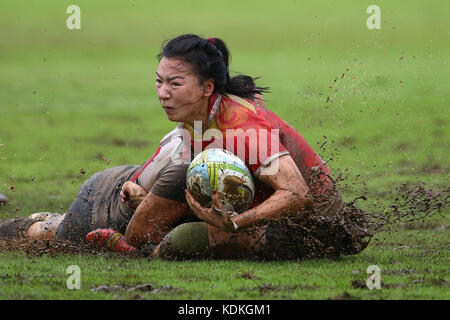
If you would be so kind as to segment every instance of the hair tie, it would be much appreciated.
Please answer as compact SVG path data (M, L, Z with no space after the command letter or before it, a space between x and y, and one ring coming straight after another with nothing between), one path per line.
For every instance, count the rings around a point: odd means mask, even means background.
M220 49L216 46L214 42L215 42L214 38L208 38L207 40L210 42L219 53L223 60L223 55Z

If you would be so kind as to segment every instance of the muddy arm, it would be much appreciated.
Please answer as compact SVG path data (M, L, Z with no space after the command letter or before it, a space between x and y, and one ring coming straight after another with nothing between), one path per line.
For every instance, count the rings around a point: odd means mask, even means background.
M312 207L312 198L308 193L309 190L301 174L291 156L285 155L276 160L272 161L271 166L278 165L278 169L275 174L270 174L264 175L265 171L269 173L270 168L263 169L258 178L263 182L272 187L275 191L271 196L262 203L256 207L246 211L232 218L232 219L240 228L244 228L253 225L263 219L276 219L289 214L295 213L299 214Z
M149 192L145 198L137 208L127 227L125 235L128 243L134 246L140 247L146 244L149 240L154 244L159 243L164 236L170 231L173 225L188 214L188 206L184 203L164 198Z

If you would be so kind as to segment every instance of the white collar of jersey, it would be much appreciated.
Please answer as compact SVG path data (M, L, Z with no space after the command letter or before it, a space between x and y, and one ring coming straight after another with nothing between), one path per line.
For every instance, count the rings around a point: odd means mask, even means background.
M220 94L218 94L218 95L209 114L208 119L209 123L208 124L208 128L210 123L213 120L217 111L222 99L222 95Z

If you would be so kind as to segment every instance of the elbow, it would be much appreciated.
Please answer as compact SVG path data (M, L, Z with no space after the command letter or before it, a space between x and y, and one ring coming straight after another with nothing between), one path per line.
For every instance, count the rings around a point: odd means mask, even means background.
M146 245L150 242L154 244L159 243L162 239L162 235L164 235L168 232L153 232L152 229L147 226L145 228L137 226L133 223L130 222L127 228L125 233L125 237L128 243L136 247L140 248ZM156 233L155 237L150 235Z
M136 246L137 243L136 243L134 235L130 226L128 226L125 233L125 237L128 244L135 246Z
M127 239L128 244L132 245L136 247L140 247L147 242L141 237L139 232L136 232L131 224L130 223L126 230L125 235L126 241Z

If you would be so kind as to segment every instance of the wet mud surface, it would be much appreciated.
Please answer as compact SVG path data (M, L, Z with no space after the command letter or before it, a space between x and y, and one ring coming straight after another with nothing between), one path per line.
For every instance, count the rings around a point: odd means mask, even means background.
M67 241L32 240L21 238L12 239L4 238L0 238L0 252L15 251L19 250L26 253L27 257L32 258L39 257L45 254L47 255L54 256L62 254L88 254L103 255L110 258L111 254L118 255L127 258L139 258L146 257L148 254L144 252L138 251L131 253L119 253L107 251L104 249L95 248L85 243L80 244Z
M401 184L401 185L385 193L383 197L389 199L394 199L390 203L380 204L375 201L366 211L359 208L360 203L369 200L366 193L342 205L338 210L331 210L337 214L324 214L320 210L304 217L300 220L291 216L269 223L276 224L275 232L271 233L272 247L268 247L263 257L270 260L306 258L313 257L324 257L331 258L358 253L365 249L369 244L372 237L378 232L387 231L401 224L406 228L426 228L429 219L437 215L443 216L449 204L450 188L444 187L437 189L429 188L424 184ZM20 250L26 253L28 257L37 257L47 254L53 256L60 254L89 254L106 255L117 254L92 247L84 243L41 241L22 239L12 239L0 238L0 252ZM149 256L147 252L138 251L128 256L130 258L139 258ZM318 202L326 202L330 199L314 199ZM430 228L437 228L433 223ZM442 229L447 226L437 226ZM335 187L339 188L339 181ZM274 255L273 251L279 253Z

